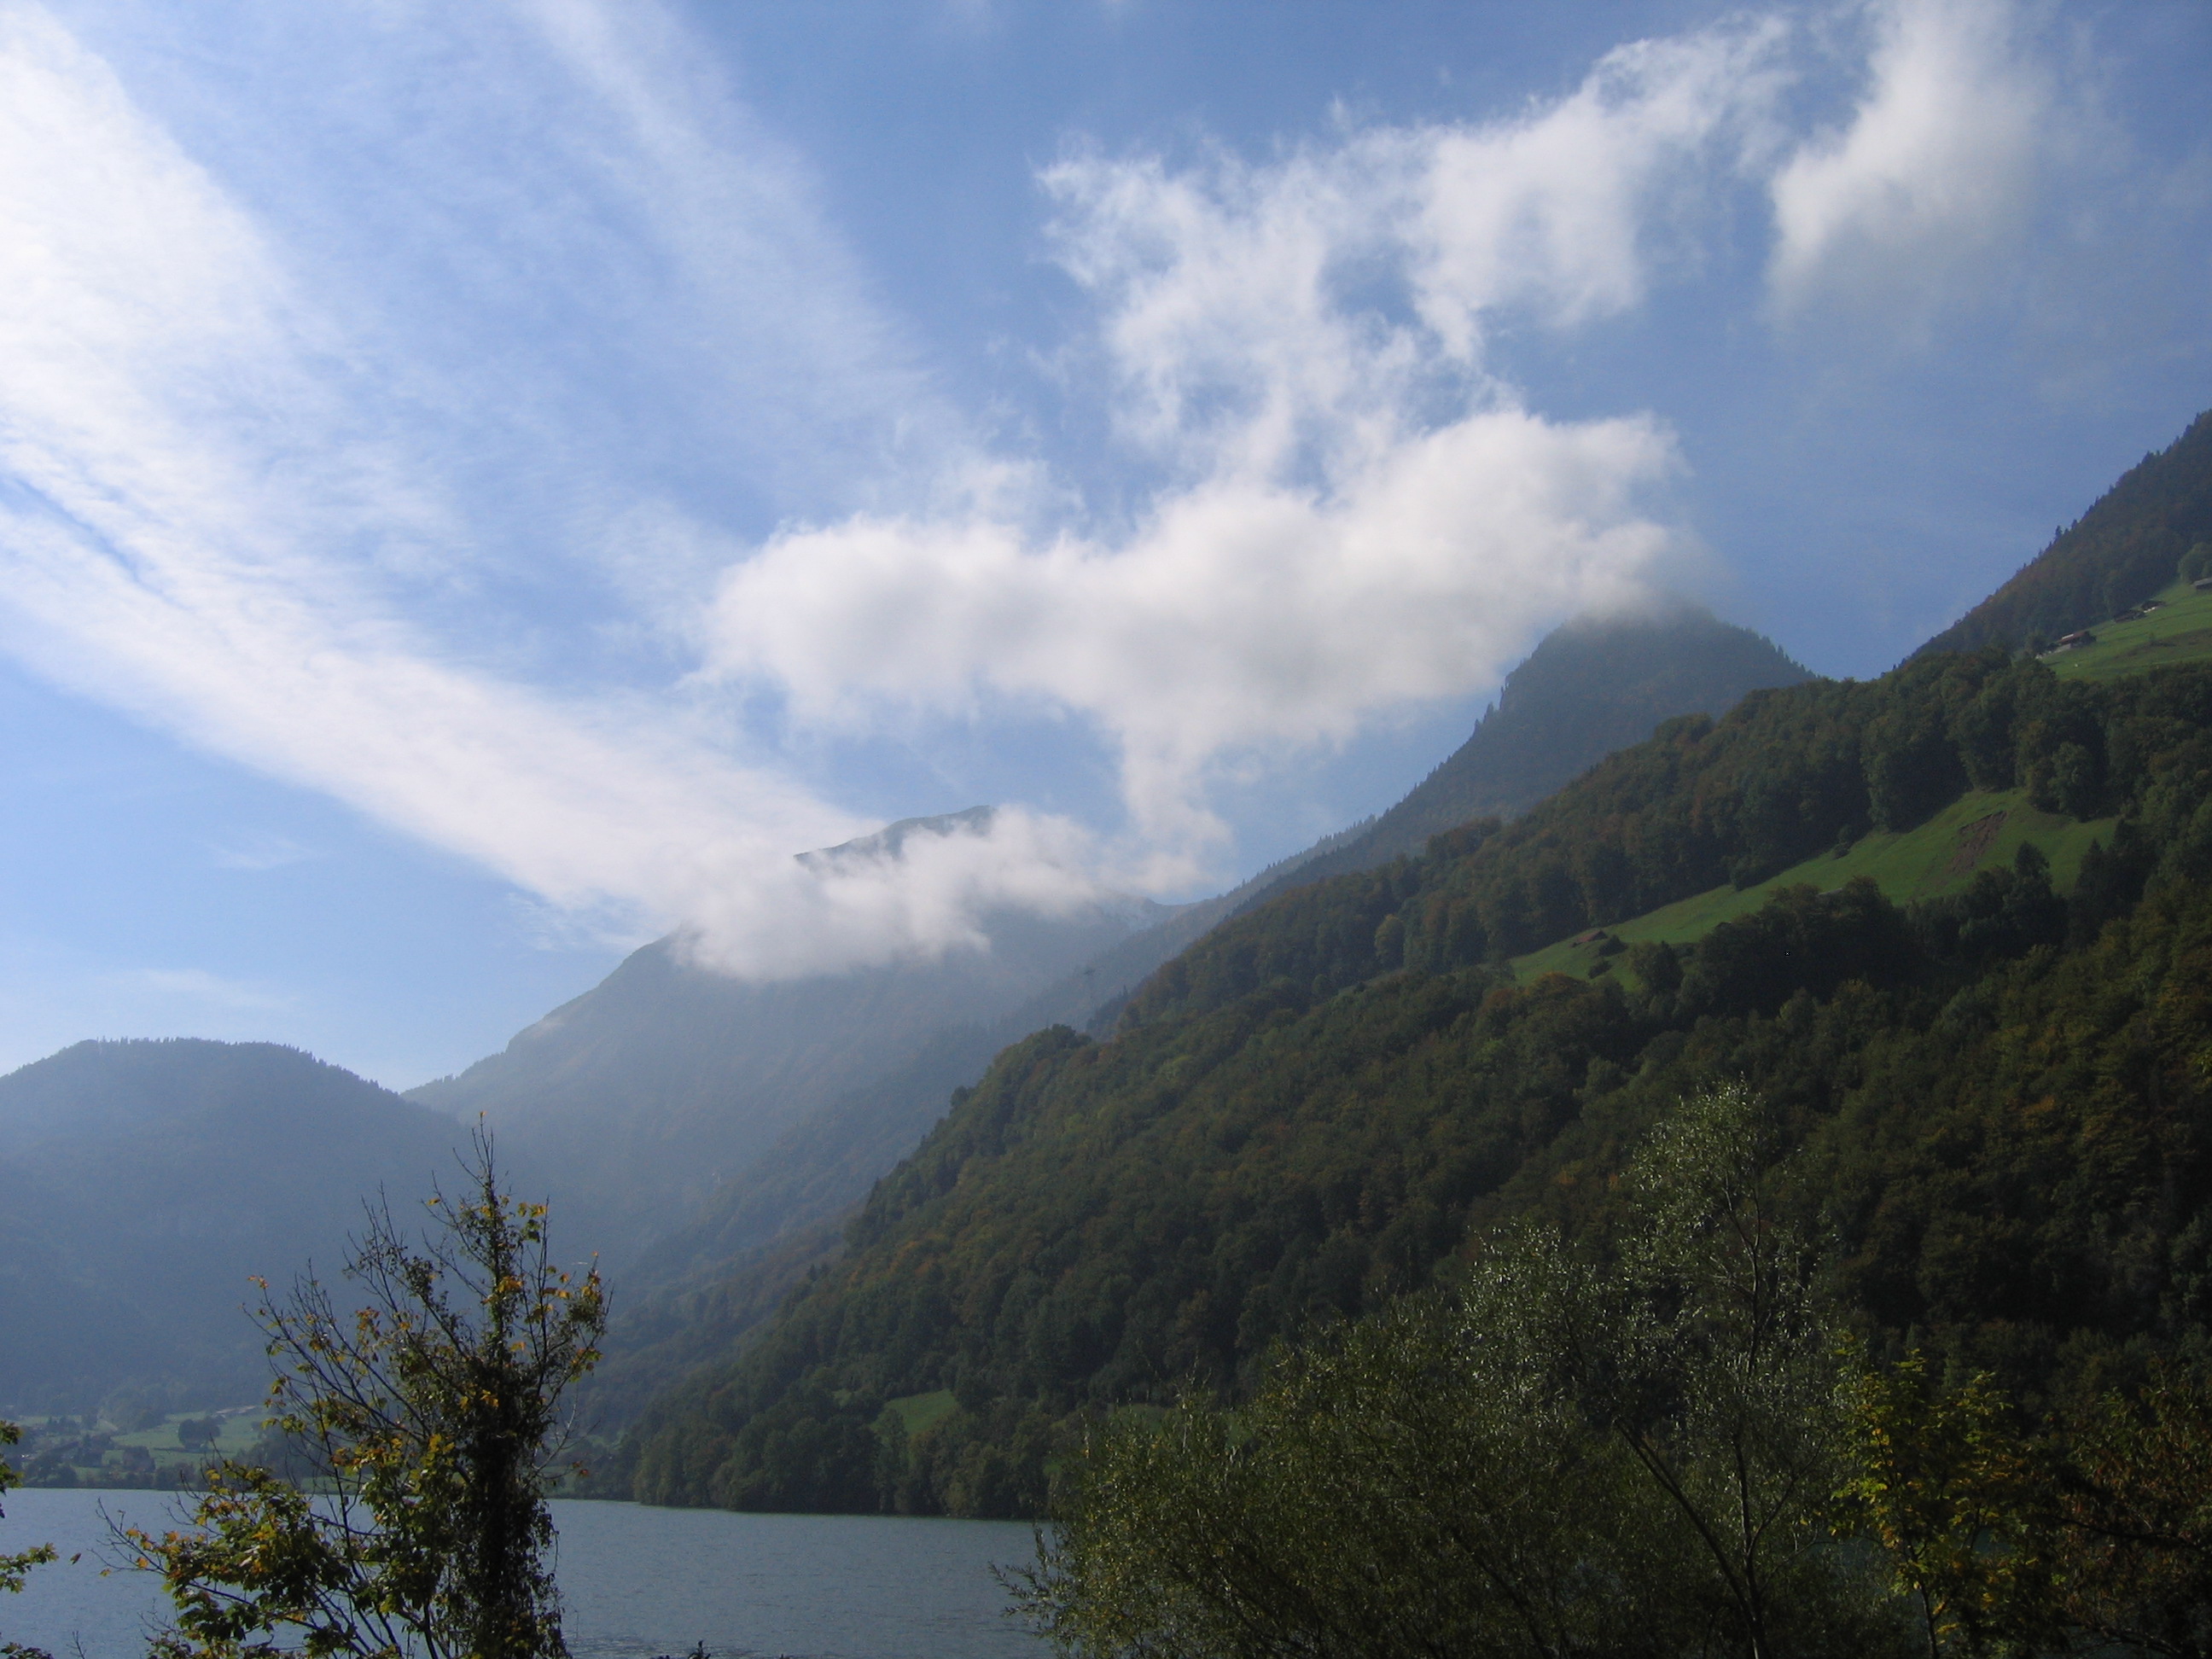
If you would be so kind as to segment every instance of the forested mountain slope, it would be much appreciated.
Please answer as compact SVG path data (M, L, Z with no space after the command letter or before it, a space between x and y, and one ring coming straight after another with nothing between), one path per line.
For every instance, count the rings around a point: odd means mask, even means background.
M1623 1145L1668 1102L1701 1080L1741 1075L1784 1101L1823 1177L1805 1194L1844 1244L1843 1272L1863 1316L1996 1369L2032 1400L2124 1352L2202 1338L2207 1311L2206 1056L2212 1048L2212 670L2183 667L2106 684L2063 684L2041 665L1993 653L1922 658L1872 684L1816 683L1754 695L1723 719L1675 720L1509 826L1480 822L1437 838L1426 856L1294 890L1223 926L1143 987L1110 1042L1048 1031L1012 1049L866 1206L845 1261L821 1273L739 1362L700 1374L652 1410L629 1448L639 1497L734 1506L1034 1512L1049 1450L1073 1425L1115 1402L1165 1400L1191 1380L1236 1389L1270 1340L1374 1306L1448 1267L1488 1219L1535 1206L1599 1213ZM2034 851L1978 873L1962 893L1901 910L1863 882L1826 896L1795 888L1683 952L1644 945L1595 981L1510 981L1503 958L1726 884L1750 884L1827 848L1923 822L1971 788L2020 792L2052 819L2118 821L2063 896Z
M1054 1023L1105 1035L1133 992L1154 971L1223 921L1285 888L1343 870L1366 869L1419 846L1430 834L1486 812L1518 813L1613 750L1641 740L1666 716L1723 710L1752 689L1801 683L1807 674L1768 641L1677 599L1649 611L1609 618L1580 617L1553 631L1507 679L1498 703L1460 749L1381 817L1330 836L1219 896L1190 906L1115 945L1003 1018L939 1032L906 1064L801 1116L701 1204L696 1216L647 1249L623 1274L624 1303L592 1392L597 1407L617 1419L686 1367L729 1352L808 1263L835 1254L836 1233L822 1224L858 1203L941 1116L953 1089L973 1084L1002 1048Z
M2148 454L2071 526L2059 533L2047 549L1980 604L1922 648L1924 653L1971 650L1992 643L2017 650L2039 635L2045 644L2069 632L2094 626L2162 590L2174 580L2178 564L2197 543L2212 542L2212 410L2199 415L2183 434L2164 450Z
M997 1045L986 1041L998 1022L1113 945L1172 917L1173 909L1139 899L1109 898L1066 918L1007 912L984 919L990 948L811 978L764 983L736 979L693 961L681 937L662 939L635 951L599 985L518 1034L504 1049L459 1073L410 1091L410 1099L466 1121L481 1113L496 1129L517 1180L550 1193L562 1206L564 1240L622 1270L729 1186L744 1184L753 1164L812 1114L867 1097L915 1063L951 1051L951 1081L974 1077ZM892 855L905 835L959 833L975 813L896 823L860 854ZM881 1169L913 1143L902 1125ZM814 860L854 854L842 848L804 856ZM949 1081L927 1097L940 1105Z
M260 1332L240 1310L255 1295L250 1274L283 1285L310 1263L334 1270L369 1198L384 1188L396 1204L416 1200L435 1178L452 1176L459 1125L337 1067L278 1045L181 1040L82 1042L0 1079L0 1409L84 1413L122 1386L136 1384L185 1409L243 1405L260 1397L268 1378Z

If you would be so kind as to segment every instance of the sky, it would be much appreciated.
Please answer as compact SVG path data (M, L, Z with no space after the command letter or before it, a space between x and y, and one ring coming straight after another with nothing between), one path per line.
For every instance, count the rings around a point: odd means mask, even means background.
M398 1088L464 1066L672 927L723 972L777 979L973 947L994 906L1062 911L1108 890L1197 897L1391 803L1462 739L1506 671L1564 617L1688 592L1827 675L1878 674L1995 586L2212 399L2212 18L2201 1L1845 0L1806 4L854 0L818 7L652 0L333 0L315 6L0 0L0 1060L9 1067L86 1037L190 1035L292 1042ZM988 802L989 833L908 842L904 860L800 866L791 854Z

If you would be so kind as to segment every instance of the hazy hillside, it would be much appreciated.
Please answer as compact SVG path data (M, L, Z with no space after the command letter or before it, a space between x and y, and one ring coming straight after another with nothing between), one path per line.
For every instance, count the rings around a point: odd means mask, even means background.
M467 1121L480 1114L498 1128L519 1176L550 1191L562 1207L564 1236L620 1267L734 1182L788 1130L821 1110L870 1093L928 1054L967 1054L1006 1015L1114 945L1174 915L1170 908L1115 898L1065 920L1008 913L987 919L988 951L954 951L939 958L771 984L739 981L691 962L679 937L661 939L635 952L600 984L517 1035L504 1049L458 1074L410 1091L409 1098ZM895 824L869 844L892 854L905 834L949 832L964 816ZM929 1108L988 1058L988 1046L953 1067L952 1082L930 1085Z
M1465 744L1364 831L1299 871L1299 881L1375 866L1420 850L1431 836L1480 817L1518 816L1615 750L1645 740L1660 721L1688 713L1719 715L1753 690L1798 684L1810 676L1770 641L1685 601L1670 600L1654 613L1575 619L1550 634L1505 680L1497 700Z
M82 1042L0 1079L0 1407L82 1410L131 1382L174 1389L178 1407L250 1403L267 1380L258 1334L239 1310L254 1293L249 1274L284 1285L310 1261L335 1272L365 1197L384 1188L397 1202L417 1200L434 1177L451 1176L457 1124L346 1072L277 1045L175 1041Z
M2016 649L2039 634L2046 641L2099 623L2161 591L2174 580L2178 562L2198 543L2212 541L2212 411L2205 412L2166 449L2148 454L2043 552L1979 605L1922 647L1923 652L1971 650L1991 642Z
M931 1037L907 1064L793 1122L770 1146L707 1199L694 1215L647 1246L625 1272L605 1360L586 1389L594 1417L603 1423L626 1421L647 1398L696 1364L728 1357L807 1271L841 1251L842 1220L944 1115L957 1091L975 1083L1001 1049L1032 1033L1056 1024L1109 1024L1131 992L1153 972L1285 873L1341 844L1357 828L1274 865L1227 894L1169 911L1165 921L1121 940L992 1024L952 1027Z

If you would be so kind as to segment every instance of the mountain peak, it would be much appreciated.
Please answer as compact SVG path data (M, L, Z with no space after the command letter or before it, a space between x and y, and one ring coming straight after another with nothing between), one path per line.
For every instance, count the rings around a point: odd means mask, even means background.
M990 805L980 805L951 813L900 819L878 831L832 847L795 854L799 862L811 868L832 868L862 860L890 860L901 857L907 842L920 835L949 837L957 835L986 836L990 830L998 809Z
M1293 870L1273 887L1376 866L1400 855L1419 852L1431 836L1482 817L1517 817L1612 752L1644 740L1660 721L1684 714L1721 714L1753 690L1796 684L1812 676L1762 635L1723 621L1693 601L1671 595L1636 611L1580 615L1554 629L1504 680L1498 698L1465 743L1361 835Z

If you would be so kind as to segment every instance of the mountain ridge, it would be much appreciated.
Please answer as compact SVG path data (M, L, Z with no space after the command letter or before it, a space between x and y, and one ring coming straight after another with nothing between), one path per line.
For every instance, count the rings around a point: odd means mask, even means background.
M2212 1226L2212 1090L2193 1058L2212 1031L2212 664L2189 664L2089 684L1990 644L1973 653L1922 653L1881 678L1755 690L1724 715L1672 718L1516 820L1480 819L1431 837L1422 855L1284 885L1210 932L1139 986L1104 1042L1060 1027L1012 1047L867 1200L836 1263L809 1277L735 1358L703 1367L649 1405L625 1441L617 1471L649 1502L1034 1516L1051 1458L1102 1411L1164 1401L1186 1382L1235 1395L1267 1347L1430 1282L1492 1224L1517 1214L1597 1225L1624 1148L1679 1094L1719 1076L1770 1089L1820 1178L1801 1195L1843 1242L1844 1283L1885 1340L1906 1328L2033 1403L2085 1382L2132 1342L2156 1352L2212 1334L2192 1241ZM2017 855L1996 866L1984 812L1948 856L1963 879L1904 909L1869 881L1784 890L1685 945L1612 940L1607 927L1713 890L1742 890L1877 832L1903 838L1971 793L2033 807ZM2094 1184L2057 1179L2091 1122L2135 1122L2150 1115ZM1506 960L1572 936L1595 952L1589 977L1516 977ZM2113 826L2069 857L2079 874L2059 892L2034 824ZM2134 537L2113 509L2098 516L2123 577ZM927 1396L928 1427L909 1434L908 1407Z
M0 1153L0 1406L80 1411L125 1384L169 1392L179 1408L235 1405L258 1397L267 1383L261 1334L240 1310L254 1294L249 1274L280 1285L313 1262L327 1272L337 1267L365 1201L383 1188L402 1206L453 1174L461 1126L349 1072L284 1045L167 1039L82 1042L0 1079L0 1125L45 1124L44 1131L12 1134Z

